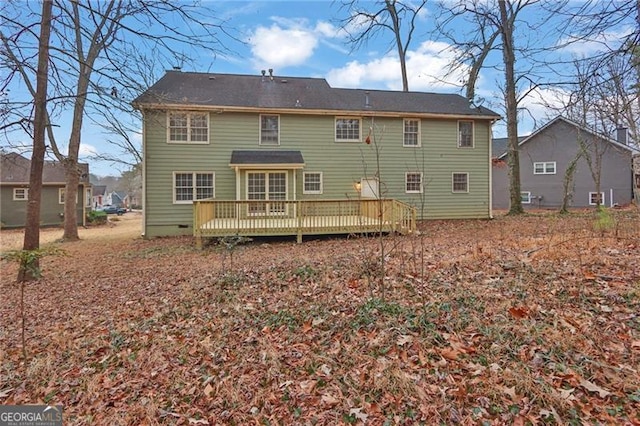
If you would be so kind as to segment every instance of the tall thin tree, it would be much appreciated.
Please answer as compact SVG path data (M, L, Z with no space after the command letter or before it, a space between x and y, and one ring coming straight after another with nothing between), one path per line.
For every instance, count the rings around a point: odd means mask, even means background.
M40 211L43 167L46 148L45 137L47 122L46 118L49 54L49 43L51 31L53 0L44 0L42 4L42 10L38 48L37 79L36 85L35 106L33 125L33 145L31 161L25 232L24 237L23 250L38 250L40 242ZM22 282L36 279L37 257L31 265L20 264L17 281Z

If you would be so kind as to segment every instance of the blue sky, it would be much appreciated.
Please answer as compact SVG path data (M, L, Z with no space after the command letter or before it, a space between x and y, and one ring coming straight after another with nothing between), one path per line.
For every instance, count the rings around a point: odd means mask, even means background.
M209 54L195 51L187 53L199 58L195 68L182 68L187 71L251 74L259 74L261 70L272 68L277 76L298 76L326 78L330 85L337 87L402 90L399 62L392 46L390 34L381 35L356 51L347 45L344 31L340 29L337 19L344 16L347 11L339 9L339 2L298 0L294 1L205 1L206 6L216 11L216 18L226 22L225 26L242 42L222 38L229 52L213 57ZM432 35L436 1L429 2L418 19L413 41L407 56L409 87L412 91L446 92L464 94L460 83L464 77L465 67L452 74L447 74L448 67L455 54L455 48ZM92 173L100 175L118 174L121 167L104 162L96 162L88 159L91 154L105 152L111 149L102 130L91 126L88 121L83 133L82 159L89 162ZM549 87L533 90L519 106L528 108L519 125L519 133L524 136L548 119L549 112L540 105L540 99L551 100L558 93ZM500 70L488 69L481 73L476 92L484 105L502 114L499 86L504 78ZM570 58L588 55L600 47L583 41L553 54ZM553 31L545 31L525 35L538 44L553 44L559 41L551 39ZM546 18L548 27L553 29L553 20L532 13L523 17L531 24ZM498 122L493 132L497 137L505 136L504 123ZM616 41L616 31L623 33L630 30L623 25L607 36ZM493 63L500 63L500 52L492 58ZM61 129L65 138L69 132ZM165 64L167 69L176 64Z

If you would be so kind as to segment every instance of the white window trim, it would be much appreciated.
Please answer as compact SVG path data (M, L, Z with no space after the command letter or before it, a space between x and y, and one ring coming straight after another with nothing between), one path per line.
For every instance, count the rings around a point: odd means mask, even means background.
M247 170L245 177L245 199L249 201L249 180L248 176L250 173L265 174L265 200L254 200L257 201L262 201L265 205L265 206L271 203L276 204L279 202L284 202L289 201L289 174L288 170L273 169L275 170L266 169L264 170ZM273 200L268 198L269 193L268 174L285 174L285 200ZM247 214L250 216L257 216L272 215L274 216L287 215L289 210L289 204L285 202L285 211L281 212L273 212L269 211L261 212L253 212L249 211L251 205L247 204Z
M589 205L595 206L598 204L594 202L592 202L592 197L598 193L594 191L593 192L589 192ZM600 192L601 198L601 202L600 204L601 206L605 206L605 194L604 192Z
M547 162L534 162L533 165L533 174L536 175L555 175L557 171L557 165L555 161L549 161ZM543 172L537 172L536 170L536 166L538 165L542 165ZM553 172L551 172L547 171L548 167L548 165L550 165L553 164Z
M475 122L472 120L458 120L457 123L457 147L463 149L470 149L475 148ZM471 123L471 146L462 146L461 144L461 140L460 123L463 123L461 122L466 122Z
M467 172L453 172L451 176L451 187L452 193L469 193L469 188L470 184L469 179L469 173ZM454 189L454 176L457 175L463 175L461 174L466 175L466 190L463 191Z
M417 148L421 147L421 120L416 118L407 118L403 119L402 135L403 141L403 147L413 148ZM407 121L417 121L418 123L417 138L417 144L413 145L410 144L406 144L405 137L405 126Z
M28 188L13 188L13 201L28 201ZM24 194L24 198L16 196L19 191L23 194Z
M85 207L91 207L93 197L92 188L85 188Z
M260 114L258 119L259 121L259 132L258 143L259 145L268 146L279 146L280 144L280 115L278 114ZM277 117L278 121L277 138L277 142L273 143L263 143L262 140L262 117L264 116L273 117Z
M62 195L64 193L66 188L59 188L58 195L58 203L64 205L64 201ZM75 203L78 204L78 194L76 191L76 199Z
M531 204L531 192L529 191L521 191L521 203L524 204ZM523 194L526 194L526 202L524 199Z
M360 117L346 116L336 116L334 122L334 136L335 142L344 143L359 143L362 138L362 120ZM358 129L358 135L357 139L337 139L337 120L358 120L359 124Z
M323 172L303 172L303 194L322 194L323 192ZM310 174L319 175L320 179L320 189L317 191L312 191L306 190L306 176Z
M405 175L405 193L423 193L423 173L421 172L406 172ZM420 189L416 191L417 190L409 190L407 189L408 179L409 175L419 175L420 177Z
M210 120L210 114L207 112L172 110L174 111L167 111L166 118L167 144L205 145L210 144L211 131ZM179 141L171 140L171 133L170 120L171 114L187 114L187 141ZM206 118L207 124L207 141L191 141L191 124L190 116L193 114L204 114Z
M213 189L212 198L215 198L216 183L215 176L215 172L211 171L174 171L172 178L172 198L173 204L183 205L186 204L193 204L194 201L199 201L196 198L196 190L197 186L195 185L196 181L196 174L212 174L212 181ZM191 200L180 201L176 200L176 174L192 174L193 180L193 199Z

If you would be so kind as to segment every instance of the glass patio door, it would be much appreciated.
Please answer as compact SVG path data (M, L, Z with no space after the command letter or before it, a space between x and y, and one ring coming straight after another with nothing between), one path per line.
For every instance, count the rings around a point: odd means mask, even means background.
M251 203L248 208L248 213L253 215L260 214L282 214L286 213L286 204L278 201L281 200L286 200L287 192L287 179L286 172L247 172L247 200L264 200L264 203Z

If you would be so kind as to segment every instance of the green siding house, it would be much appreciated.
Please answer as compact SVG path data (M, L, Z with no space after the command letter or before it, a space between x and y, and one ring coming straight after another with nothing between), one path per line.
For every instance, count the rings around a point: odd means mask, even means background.
M194 233L194 207L201 200L245 200L247 212L255 215L285 212L291 201L392 199L414 207L418 219L465 218L491 218L491 125L500 116L485 108L471 105L461 95L332 88L323 78L277 77L270 72L259 75L237 75L173 71L168 72L133 103L143 114L144 190L144 235L150 237ZM249 204L255 200L262 200L263 204Z
M25 223L29 189L30 160L16 153L0 154L0 227L5 228L25 227ZM57 226L63 224L65 184L65 174L64 167L59 162L45 161L43 168L43 183L41 195L41 211L40 216L41 226ZM78 225L85 225L86 212L90 209L92 196L91 187L89 180L89 165L81 163L79 167L81 171L80 183L78 188L77 211Z

